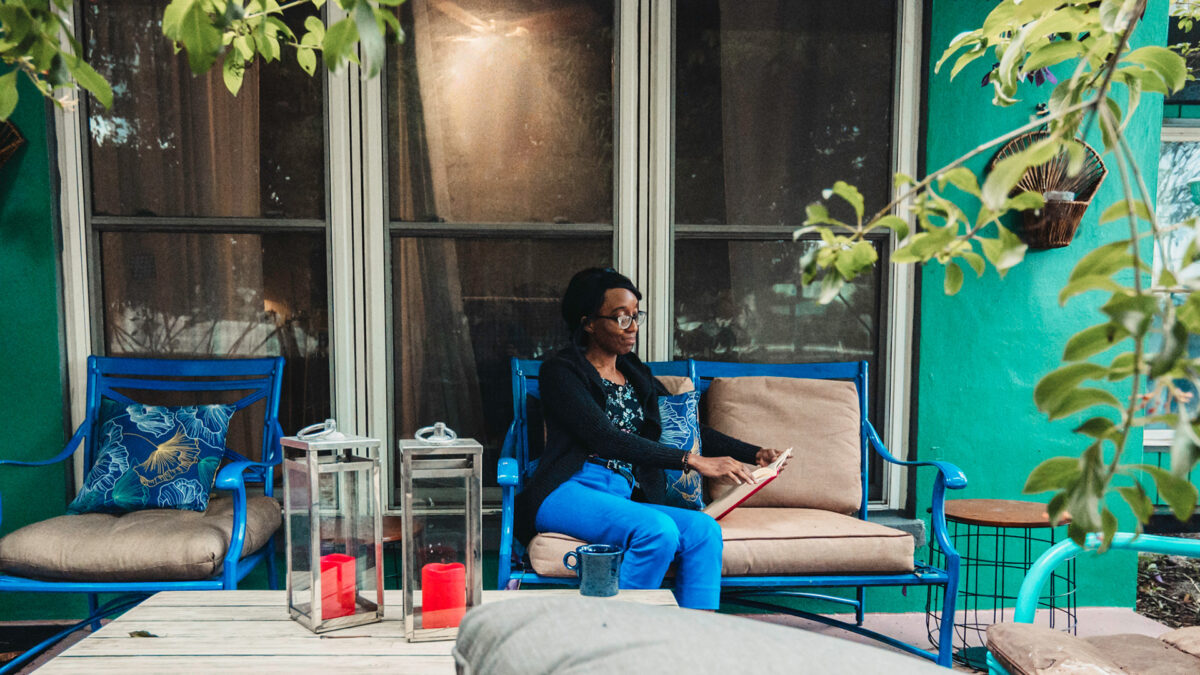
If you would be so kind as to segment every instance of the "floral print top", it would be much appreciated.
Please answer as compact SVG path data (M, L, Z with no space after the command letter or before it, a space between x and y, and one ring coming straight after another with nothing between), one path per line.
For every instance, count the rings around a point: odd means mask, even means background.
M643 409L636 398L636 394L632 385L628 383L619 385L602 378L602 382L606 396L606 413L611 422L622 431L635 434L640 431L645 419Z

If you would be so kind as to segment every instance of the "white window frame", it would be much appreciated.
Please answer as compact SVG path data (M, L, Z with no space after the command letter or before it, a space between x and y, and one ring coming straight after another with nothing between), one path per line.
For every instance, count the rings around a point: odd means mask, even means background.
M384 91L382 77L366 81L354 64L327 76L328 238L332 408L341 428L360 434L389 439L390 330L387 248L378 244L388 241ZM648 361L671 358L673 297L672 166L673 3L617 0L616 120L613 260L646 292L645 308L658 317L641 336L640 352ZM85 124L79 111L70 106L55 110L56 146L60 178L64 318L68 383L86 382L86 361L96 345L91 317L104 310L100 299L93 293L86 197ZM871 384L886 387L883 439L896 456L908 456L915 276L912 266L889 265L885 271L887 334L883 340L888 366L884 381ZM915 176L918 166L919 108L922 79L922 4L917 0L899 0L892 168ZM900 508L906 499L903 472L886 467L884 500L872 508ZM78 386L70 388L71 419L82 420L86 393ZM381 456L387 475L394 443L387 440ZM345 17L335 2L325 5L331 21ZM76 465L76 483L83 481L81 465Z

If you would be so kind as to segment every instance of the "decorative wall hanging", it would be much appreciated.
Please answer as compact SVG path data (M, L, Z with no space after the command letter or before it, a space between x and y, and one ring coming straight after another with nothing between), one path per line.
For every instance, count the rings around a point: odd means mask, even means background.
M18 131L15 125L10 121L0 122L0 166L2 166L15 154L17 150L25 141Z
M1070 243L1084 214L1107 172L1098 152L1084 141L1079 140L1085 151L1083 166L1074 177L1068 173L1069 156L1065 150L1043 164L1029 168L1014 189L1012 195L1029 190L1043 195L1046 201L1042 208L1023 212L1023 225L1018 234L1030 248L1043 249L1064 247ZM988 165L988 173L1002 159L1022 151L1049 135L1044 131L1034 131L1016 137L1002 147Z

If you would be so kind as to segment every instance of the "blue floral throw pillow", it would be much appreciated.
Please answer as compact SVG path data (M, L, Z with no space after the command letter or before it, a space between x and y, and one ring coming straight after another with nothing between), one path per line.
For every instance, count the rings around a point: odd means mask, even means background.
M80 492L68 508L69 513L120 513L145 509L168 508L201 511L206 510L218 467L224 455L226 435L235 407L231 405L214 405L170 407L135 404L124 406L105 398L101 405L99 447L95 461Z
M698 410L700 392L694 391L670 396L660 396L658 400L662 429L660 442L671 447L699 454L701 449ZM704 508L701 479L700 474L694 470L685 474L682 470L664 470L666 486L665 505L699 510Z

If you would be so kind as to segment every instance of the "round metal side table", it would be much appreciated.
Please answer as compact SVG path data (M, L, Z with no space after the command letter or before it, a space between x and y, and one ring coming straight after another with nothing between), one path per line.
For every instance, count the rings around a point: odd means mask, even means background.
M1060 538L1049 522L1045 504L1013 500L991 499L946 500L945 512L953 545L961 557L960 582L955 621L955 658L969 666L986 670L986 630L991 624L1011 620L1019 588L1032 563ZM1035 622L1076 633L1075 561L1071 560L1053 573L1040 598ZM942 587L930 587L926 605L927 625L931 642L935 644L941 615L933 609L942 607ZM945 565L945 556L934 540L930 545L934 565ZM1070 520L1065 517L1059 526L1065 526Z

